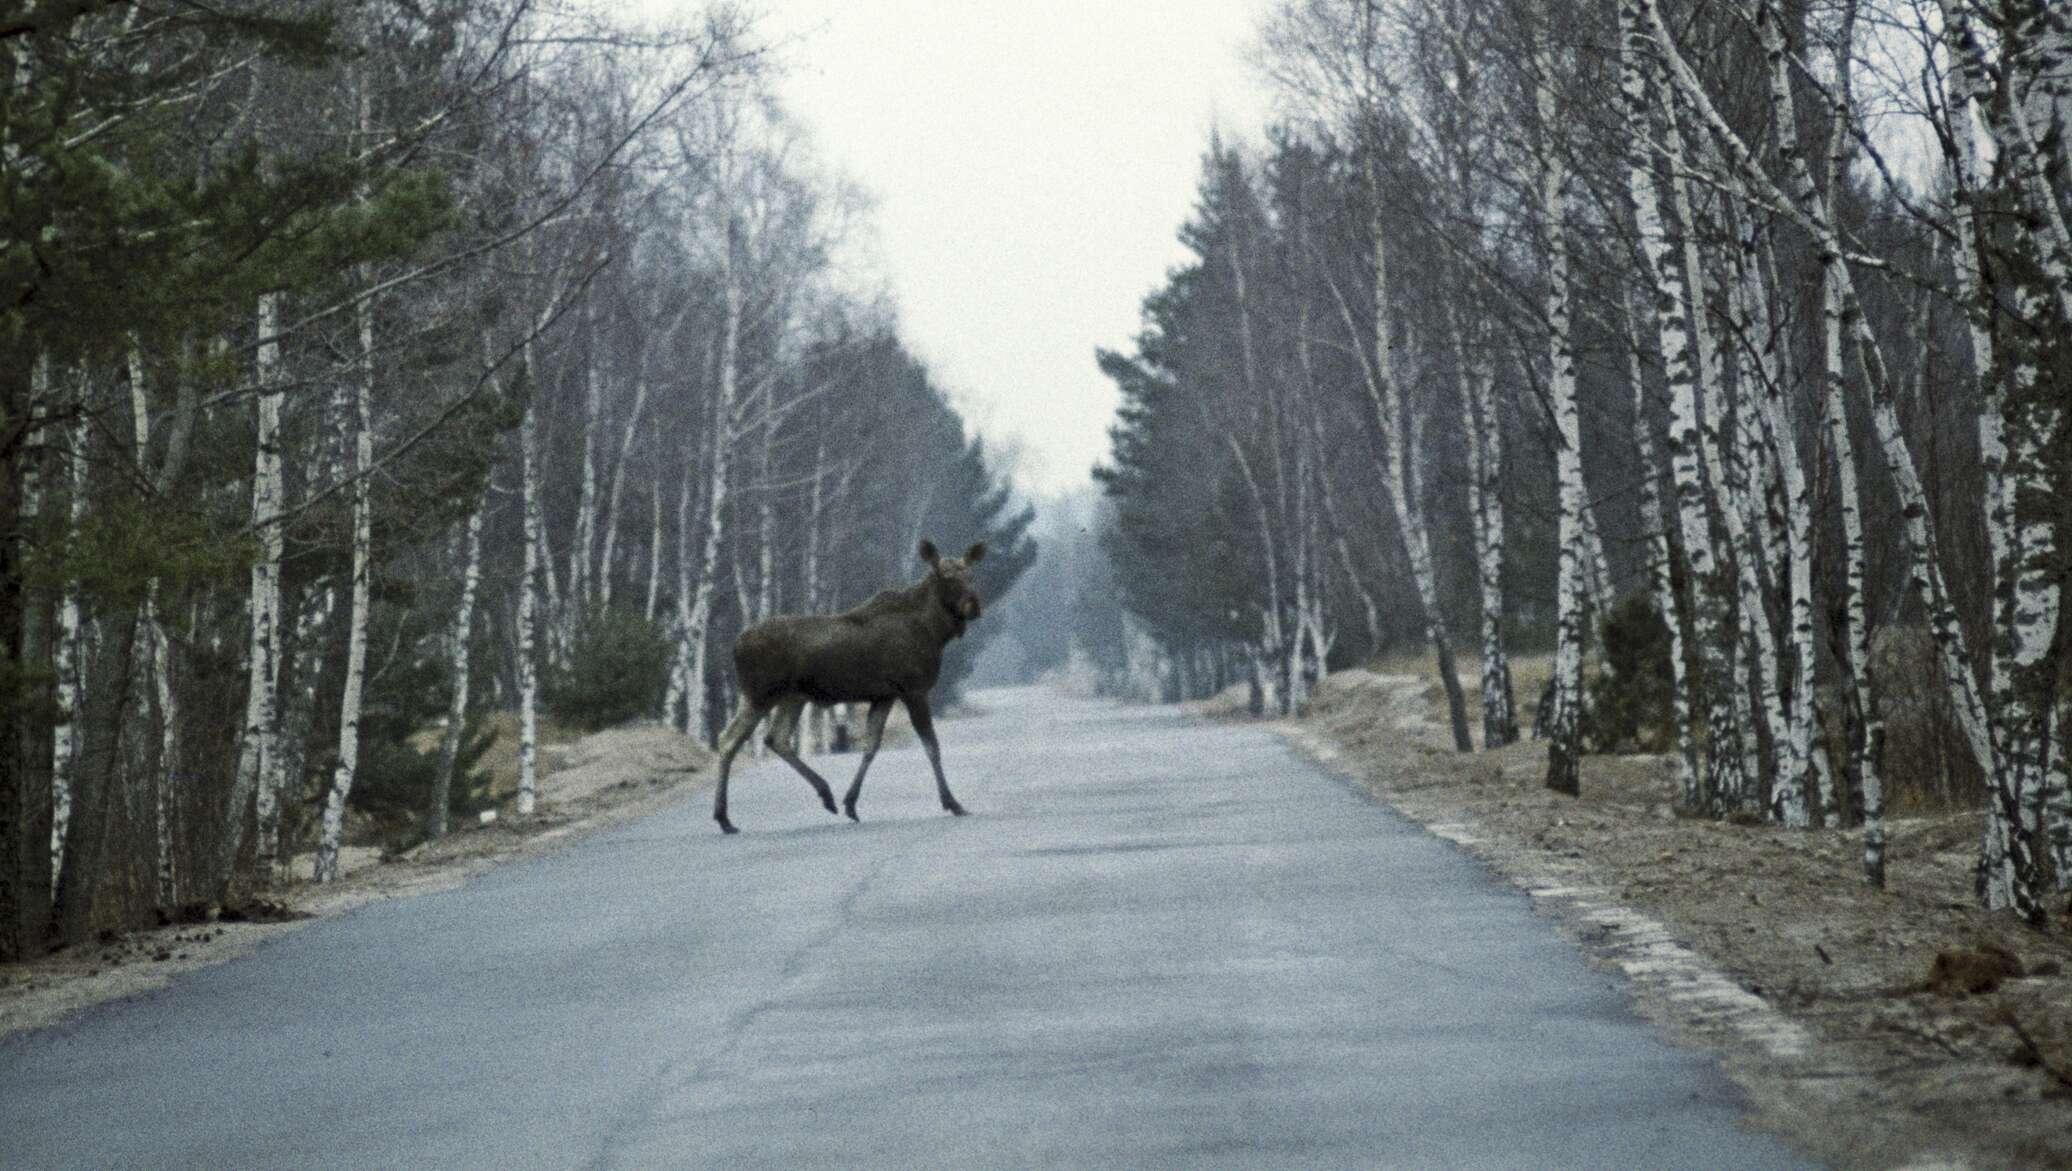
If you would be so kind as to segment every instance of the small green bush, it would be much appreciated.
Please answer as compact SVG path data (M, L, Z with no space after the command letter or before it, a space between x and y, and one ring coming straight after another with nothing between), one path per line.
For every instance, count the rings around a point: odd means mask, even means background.
M1646 594L1634 593L1616 604L1601 624L1601 655L1604 668L1589 680L1581 727L1583 739L1593 752L1637 751L1662 752L1675 746L1669 630Z
M566 664L547 675L543 698L547 710L559 721L586 731L595 731L652 715L659 708L667 685L671 648L662 629L639 614L615 608L599 608L587 613L578 625Z
M421 751L408 742L395 739L363 739L358 771L348 802L349 807L369 817L389 849L403 849L423 839L424 824L441 754L435 740L429 751ZM475 769L496 738L496 730L478 717L465 724L449 799L449 823L459 824L492 805L489 774Z

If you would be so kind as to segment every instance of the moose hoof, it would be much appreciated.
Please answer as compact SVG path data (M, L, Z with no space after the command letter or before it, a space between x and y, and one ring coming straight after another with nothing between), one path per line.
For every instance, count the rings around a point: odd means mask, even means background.
M844 809L847 817L853 822L861 822L853 802L845 802Z
M839 814L838 808L834 800L831 795L823 795L822 799L824 807L829 814Z
M719 815L715 815L715 819L724 834L731 835L739 832L737 828L723 813Z
M949 801L944 803L943 807L945 811L952 815L961 817L966 815L967 811L958 803L954 801Z

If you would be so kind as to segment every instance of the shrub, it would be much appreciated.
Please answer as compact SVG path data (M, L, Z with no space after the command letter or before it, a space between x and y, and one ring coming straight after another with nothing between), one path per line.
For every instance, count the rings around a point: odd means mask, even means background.
M429 750L421 750L406 740L378 738L363 740L358 772L348 802L350 808L367 816L389 849L403 849L423 839L425 817L439 762L438 738L433 737ZM496 730L476 716L465 723L449 799L449 822L459 824L492 805L489 775L474 768L496 739Z
M1660 752L1672 749L1675 741L1669 630L1648 596L1635 592L1616 604L1601 624L1601 655L1604 669L1590 679L1580 727L1584 742L1591 750L1601 752L1632 751Z
M560 721L589 732L651 716L659 709L667 684L671 650L663 630L639 614L616 608L591 609L580 621L565 665L548 673L542 698L548 711Z

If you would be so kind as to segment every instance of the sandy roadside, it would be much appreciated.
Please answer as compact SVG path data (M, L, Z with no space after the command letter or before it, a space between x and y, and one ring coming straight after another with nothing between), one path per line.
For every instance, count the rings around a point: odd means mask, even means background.
M1623 975L1639 1011L1679 1042L1716 1048L1752 1103L1753 1121L1842 1168L2072 1168L2072 923L2037 931L1975 909L1968 893L1979 820L1964 816L1898 820L1892 827L1889 889L1873 891L1860 877L1860 834L1721 824L1673 816L1669 764L1661 757L1588 757L1581 800L1558 797L1541 787L1544 748L1529 742L1494 752L1456 755L1437 720L1438 689L1422 677L1352 672L1336 674L1321 689L1307 718L1275 725L1294 744L1398 811L1469 851L1528 894L1596 964Z

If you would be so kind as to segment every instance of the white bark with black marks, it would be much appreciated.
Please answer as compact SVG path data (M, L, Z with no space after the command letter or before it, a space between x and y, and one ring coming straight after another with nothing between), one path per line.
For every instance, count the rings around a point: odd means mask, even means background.
M448 639L451 691L427 820L427 838L436 839L447 833L452 788L463 740L470 696L474 615L481 577L482 533L487 495L477 503L466 522L462 556L462 587Z
M1551 82L1553 59L1543 44L1535 53L1539 78L1534 97L1539 130L1547 140L1538 163L1537 206L1548 273L1545 307L1549 369L1549 394L1557 432L1556 473L1559 506L1556 598L1557 628L1554 654L1552 719L1545 734L1548 746L1546 788L1572 796L1580 792L1581 657L1586 609L1587 544L1585 526L1588 501L1583 475L1577 369L1571 322L1570 262L1566 208L1568 174L1559 147L1553 142L1556 111Z
M53 738L51 786L52 817L49 847L52 889L57 891L63 870L83 731L81 708L84 695L82 610L78 577L68 572L62 588L52 646L58 721ZM66 489L67 507L64 549L76 549L80 525L86 511L87 483L86 448L89 438L84 398L66 404L73 417L65 429ZM77 382L83 395L85 381L82 376Z
M1674 587L1671 545L1662 503L1655 446L1645 382L1639 317L1628 303L1623 307L1628 343L1628 375L1633 397L1635 442L1640 470L1640 510L1647 551L1646 565L1651 599L1667 631L1670 668L1672 718L1677 743L1676 764L1678 801L1685 810L1704 807L1698 768L1698 757L1690 707L1690 690L1684 648L1686 621Z
M352 488L353 537L346 669L341 700L338 757L325 802L313 876L318 883L337 880L345 809L357 774L371 604L372 509L370 475L372 467L372 390L375 355L372 299L362 300L356 309L362 363L354 378ZM367 106L362 98L363 126Z
M520 457L523 561L517 601L517 616L519 717L519 779L516 810L520 816L531 816L537 801L537 745L539 690L538 665L540 623L539 604L539 582L544 565L541 504L538 479L537 398L539 393L528 343L525 354L528 396L520 427Z
M1628 190L1652 287L1653 321L1663 356L1670 408L1667 442L1678 529L1690 573L1692 598L1691 629L1700 660L1700 702L1708 715L1707 756L1700 804L1689 812L1717 812L1722 797L1739 789L1742 777L1734 709L1728 698L1733 688L1730 624L1717 584L1719 575L1706 508L1707 492L1699 451L1698 392L1699 351L1691 320L1695 300L1687 295L1684 268L1664 222L1655 176L1652 96L1659 73L1643 24L1646 0L1628 0L1620 6L1622 30L1622 88L1626 119ZM1673 174L1687 166L1678 149L1670 149L1664 160ZM1659 137L1667 148L1675 148L1681 139L1667 132ZM1665 110L1662 117L1673 123L1674 111Z

